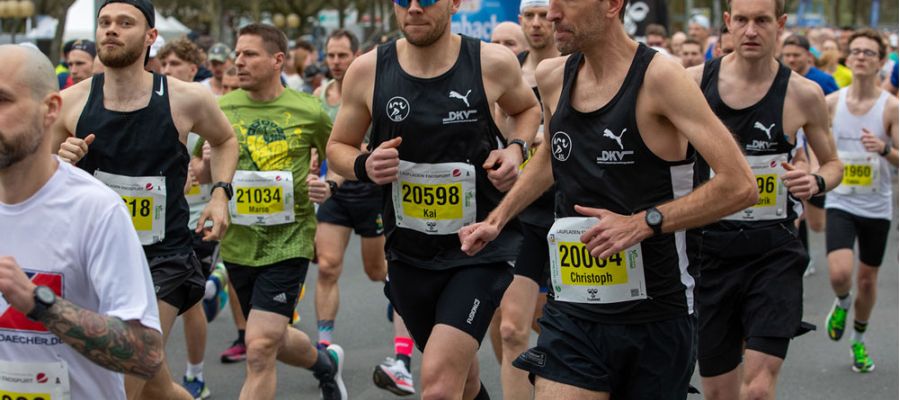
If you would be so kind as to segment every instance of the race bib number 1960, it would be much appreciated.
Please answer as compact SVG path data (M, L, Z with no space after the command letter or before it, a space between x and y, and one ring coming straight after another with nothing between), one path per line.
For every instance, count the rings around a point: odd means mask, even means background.
M165 238L166 198L166 186L165 177L132 177L112 174L96 170L94 176L122 197L142 245L149 245L160 242Z
M70 400L70 384L67 366L65 361L41 363L27 363L0 361L0 399L21 400Z
M599 221L594 218L573 217L557 219L548 234L550 257L551 278L556 300L577 303L612 303L643 299L647 297L642 255L640 243L604 259L591 256L585 245L580 240L580 236Z
M266 226L290 223L295 221L292 171L236 171L233 181L234 195L229 204L232 222L239 225L261 225Z
M876 193L879 186L872 183L878 182L879 166L879 156L873 153L863 152L851 152L839 151L838 155L844 165L844 171L841 183L834 191L839 194L861 194Z
M439 235L455 234L465 225L475 222L476 216L475 189L476 178L474 166L464 163L417 164L400 160L398 180L392 184L392 197L397 226L415 230L426 234Z

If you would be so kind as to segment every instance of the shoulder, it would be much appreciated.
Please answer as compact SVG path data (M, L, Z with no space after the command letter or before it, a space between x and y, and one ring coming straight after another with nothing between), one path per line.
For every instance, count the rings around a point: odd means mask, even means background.
M824 98L824 91L818 83L801 75L796 72L792 71L789 78L787 93L787 96L796 98L801 104L810 104L806 102L817 102ZM837 94L838 92L833 93Z
M94 78L92 77L61 91L60 95L62 99L63 109L63 113L76 112L80 113L88 99L91 92L92 84Z
M674 59L660 54L654 54L645 73L645 82L651 85L664 85L668 83L673 79L677 79L686 77L687 73L683 66Z
M101 214L120 205L122 201L120 196L107 186L83 170L63 161L59 160L59 169L63 176L62 184L65 188L67 201L71 203L73 209L78 210L77 215Z
M702 83L703 75L705 70L706 62L700 64L686 69L687 74L691 78L699 85Z
M518 65L518 59L515 54L505 47L501 45L493 43L487 43L481 42L480 51L483 64L493 65L495 63L514 63L517 68Z
M546 59L539 63L535 70L535 78L539 86L544 87L550 87L557 84L561 85L564 79L564 71L569 55Z
M885 115L895 119L898 118L898 108L900 108L900 101L898 101L898 98L892 95L888 94L887 99L885 105Z

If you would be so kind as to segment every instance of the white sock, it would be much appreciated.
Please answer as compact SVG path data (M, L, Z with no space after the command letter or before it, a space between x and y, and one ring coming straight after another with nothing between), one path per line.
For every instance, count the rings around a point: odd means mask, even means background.
M200 380L204 380L203 375L203 371L204 361L197 364L192 364L188 361L185 376L189 379L196 378Z
M215 298L216 291L216 287L215 283L211 280L207 280L205 284L205 287L204 300L211 300L214 296Z
M848 293L847 296L842 299L841 298L837 298L837 302L838 306L845 310L849 310L849 309L852 304L852 295Z
M852 333L851 340L854 341L864 343L864 332L859 332L854 329Z

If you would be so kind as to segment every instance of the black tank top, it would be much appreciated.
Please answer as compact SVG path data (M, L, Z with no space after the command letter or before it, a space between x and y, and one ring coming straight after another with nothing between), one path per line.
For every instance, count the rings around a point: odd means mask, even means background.
M416 163L434 163L463 162L474 165L476 173L476 220L481 221L496 207L503 195L490 182L482 166L489 153L503 144L504 139L494 123L483 85L481 66L481 44L479 40L463 36L459 55L455 65L448 72L433 78L420 78L409 75L401 67L398 60L395 41L378 47L376 77L374 88L371 149L396 136L401 136L403 140L399 148L400 160ZM460 251L460 243L457 235L428 235L417 231L396 226L395 215L389 188L384 188L384 220L386 239L386 252L389 259L403 261L426 269L446 269L454 267L513 260L517 254L521 236L517 224L511 222L498 238L474 257L469 257Z
M712 110L735 137L744 154L748 156L785 154L789 163L793 156L794 144L790 143L783 129L783 111L788 85L791 75L791 69L779 63L779 69L769 90L758 103L741 110L735 110L722 101L718 88L719 74L721 66L721 57L705 63L701 84L701 89ZM795 209L799 203L789 195L784 219L757 221L741 221L721 220L704 228L713 231L735 231L743 229L758 229L791 222L798 217ZM710 179L710 168L702 157L698 157L695 178L697 186Z
M165 176L166 190L165 237L163 241L144 247L145 255L149 258L192 252L191 235L188 226L189 210L183 191L187 174L189 156L172 119L166 77L157 74L153 76L154 86L148 106L134 111L122 112L107 110L104 106L103 86L105 74L94 75L89 97L76 127L75 137L83 138L93 133L96 137L87 154L77 165L92 174L98 169L104 172L127 176Z
M556 191L554 185L524 210L518 216L520 222L548 229L553 225L553 217L554 199ZM525 50L517 55L520 65L523 66L526 61L529 54L529 50ZM538 87L534 86L532 89L538 101L541 105L543 114L543 105ZM542 115L542 124L545 122Z
M570 102L578 71L583 62L583 53L573 53L566 62L563 87L558 105L548 127L553 132L551 144L553 172L558 191L556 213L558 217L580 217L574 210L574 204L605 209L623 215L631 215L688 194L692 190L694 152L689 148L684 161L671 162L660 159L645 144L638 129L636 113L637 99L647 69L656 51L640 44L622 86L609 103L597 110L585 113L575 110ZM584 304L552 301L556 307L581 318L605 323L643 323L686 315L693 312L693 277L688 270L684 231L650 237L641 243L648 299L608 304Z

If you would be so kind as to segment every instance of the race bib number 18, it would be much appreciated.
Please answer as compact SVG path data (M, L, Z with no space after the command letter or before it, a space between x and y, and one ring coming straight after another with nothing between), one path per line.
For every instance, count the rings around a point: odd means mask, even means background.
M142 245L149 245L160 242L165 238L166 198L166 186L165 177L133 177L111 174L98 170L94 172L94 177L101 181L122 197Z
M548 237L550 256L551 279L556 300L577 303L612 303L643 299L647 297L641 248L639 244L604 259L591 256L586 246L580 240L580 236L591 227L598 222L596 218L583 218L575 217L558 219L549 232Z

